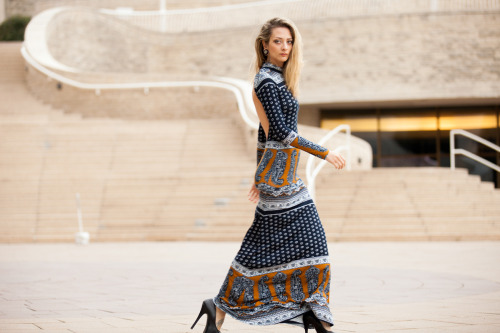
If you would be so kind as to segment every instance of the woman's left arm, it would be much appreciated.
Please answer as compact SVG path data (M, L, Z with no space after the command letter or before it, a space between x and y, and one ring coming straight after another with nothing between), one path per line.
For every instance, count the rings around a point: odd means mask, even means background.
M278 95L278 88L275 82L270 79L265 79L257 88L255 96L256 95L264 112L269 125L269 132L278 140L287 145L297 148L325 160L329 152L329 150L306 139L288 127L285 123L283 113Z

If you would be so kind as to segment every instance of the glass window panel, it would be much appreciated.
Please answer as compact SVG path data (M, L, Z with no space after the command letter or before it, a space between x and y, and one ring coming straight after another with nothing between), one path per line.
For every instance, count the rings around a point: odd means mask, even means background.
M462 129L466 130L475 129L491 129L497 127L497 118L495 114L480 114L478 115L446 115L440 116L439 122L439 126L441 130Z
M497 144L500 140L500 121L497 115L498 107L492 106L456 106L452 107L390 109L364 109L322 110L321 128L333 128L341 124L350 124L353 135L368 141L373 148L374 166L427 166L438 165L446 167L450 165L449 144L449 134L451 129L456 128L464 129L489 141ZM484 158L496 163L498 154L493 150L464 137L456 137L456 147L466 149ZM484 180L497 179L498 175L485 170L469 161L461 155L457 160L457 165L467 167L472 174L479 174Z
M381 164L386 167L393 166L437 166L436 153L436 132L432 131L409 131L407 132L385 132L381 133L382 159Z
M437 122L435 116L413 116L409 117L405 116L385 116L381 118L380 127L381 131L432 131L437 130Z
M350 125L352 132L377 132L377 122L375 118L351 117L353 118L333 119L323 119L321 122L321 128L332 129L342 124L346 124Z
M368 142L371 146L373 154L373 166L376 167L377 143L377 128L378 124L376 116L376 110L370 109L353 109L349 110L323 110L322 113L321 128L330 130L342 124L347 124L351 126L351 134Z

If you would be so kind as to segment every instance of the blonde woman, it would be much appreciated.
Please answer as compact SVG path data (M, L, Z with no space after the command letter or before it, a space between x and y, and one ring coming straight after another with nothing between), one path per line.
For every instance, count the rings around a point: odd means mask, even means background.
M292 21L275 17L264 24L255 42L256 60L256 72L253 95L260 122L257 147L257 167L254 183L249 193L249 200L258 202L253 223L248 231L217 296L203 302L201 311L192 328L203 314L207 314L207 323L204 333L219 333L226 314L245 323L255 325L271 325L281 323L295 324L304 327L306 333L312 326L317 332L328 333L334 322L329 308L330 264L325 234L314 204L303 182L296 173L301 150L326 160L340 170L346 165L343 157L300 136L297 132L297 119L299 106L297 101L298 85L302 62L301 37Z

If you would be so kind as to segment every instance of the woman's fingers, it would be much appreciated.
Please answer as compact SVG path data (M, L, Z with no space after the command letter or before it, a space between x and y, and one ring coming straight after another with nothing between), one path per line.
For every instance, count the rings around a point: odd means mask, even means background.
M345 167L346 163L346 162L343 156L337 153L334 153L334 152L330 154L332 154L332 158L330 159L329 160L332 165L337 169L342 169Z
M339 157L341 162L344 167L346 163L346 162L345 158L341 155L339 153Z
M338 158L340 169L344 168L346 163L346 162L343 156L339 154L337 156Z
M253 184L248 194L248 199L252 202L256 203L258 200L259 195L259 191L255 186L254 184Z
M345 159L339 154L334 152L330 152L327 157L327 161L331 163L336 169L342 169L345 165Z

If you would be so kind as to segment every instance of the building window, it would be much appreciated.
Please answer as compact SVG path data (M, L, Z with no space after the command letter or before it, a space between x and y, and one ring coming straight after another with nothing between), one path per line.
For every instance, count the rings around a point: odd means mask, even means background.
M496 106L472 106L470 107L397 108L377 109L334 109L321 111L321 128L331 129L341 124L350 124L353 135L368 141L372 147L374 157L373 162L374 167L438 166L450 167L449 134L451 129L460 128L471 132L500 146L500 108ZM459 155L456 159L457 167L467 168L471 174L480 175L483 181L491 181L496 183L498 188L498 173L466 157ZM472 140L462 137L456 137L456 147L466 149L496 164L500 164L500 157L498 153Z

